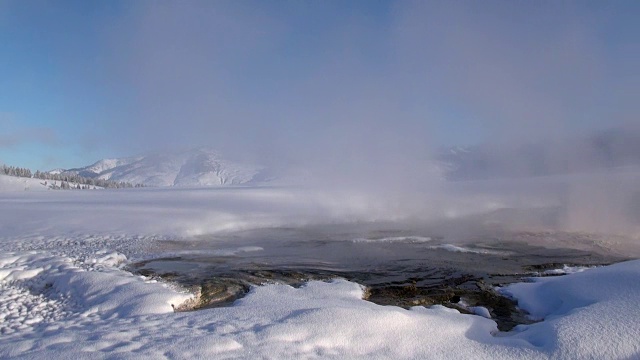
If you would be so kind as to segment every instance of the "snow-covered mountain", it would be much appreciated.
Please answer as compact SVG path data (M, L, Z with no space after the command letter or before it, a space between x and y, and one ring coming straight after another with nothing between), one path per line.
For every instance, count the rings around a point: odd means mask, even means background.
M86 177L128 182L134 184L143 184L149 186L215 186L249 184L264 180L262 167L237 163L222 158L219 153L207 148L199 148L173 153L152 154L144 156L101 160L89 166L73 169L65 170L66 173L77 174Z
M87 167L83 168L83 171L88 173L88 175L95 174L100 174L104 172L115 168L121 166L127 165L131 163L143 159L140 157L137 158L103 159Z
M437 155L437 159L448 180L471 180L501 178L510 178L553 175L595 171L616 168L640 166L640 129L620 129L614 128L593 133L587 136L578 136L549 141L503 144L484 144L466 148L456 147L444 149Z
M578 136L540 142L485 144L468 147L454 147L446 148L435 154L435 159L414 160L415 169L422 169L446 180L483 180L501 178L520 178L589 172L626 167L640 167L640 131L611 129L584 136ZM312 166L299 168L295 166L269 169L260 166L243 164L225 159L217 152L208 148L197 148L186 151L101 160L89 166L61 171L86 177L151 186L214 186L268 183L277 185L328 184L345 180L330 169ZM385 177L403 176L391 170L382 170ZM355 174L356 178L363 178L362 174ZM398 161L409 161L399 157Z

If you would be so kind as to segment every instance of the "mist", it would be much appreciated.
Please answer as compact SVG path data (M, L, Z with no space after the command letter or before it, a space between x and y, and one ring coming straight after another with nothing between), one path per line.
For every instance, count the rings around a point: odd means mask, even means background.
M471 212L518 208L547 208L555 215L553 221L523 221L528 225L567 230L637 233L640 209L632 167L640 164L637 156L638 106L635 95L640 87L636 65L640 51L634 38L633 2L614 8L600 4L541 2L313 2L194 1L177 3L140 1L123 4L120 13L98 24L102 71L87 79L108 94L111 107L95 117L100 125L84 131L85 138L119 156L204 146L214 148L230 159L264 165L288 176L299 177L312 190L363 194L374 207L387 209L387 217L448 218ZM482 158L457 158L453 170L443 163L443 153L461 145ZM609 130L620 134L602 142L595 141ZM84 75L69 67L67 76Z

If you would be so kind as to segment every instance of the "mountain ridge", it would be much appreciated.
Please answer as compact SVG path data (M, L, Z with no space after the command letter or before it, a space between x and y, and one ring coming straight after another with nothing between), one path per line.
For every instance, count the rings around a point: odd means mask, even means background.
M173 153L160 153L133 157L113 158L101 159L90 165L83 167L65 170L61 173L76 174L84 177L143 184L147 186L218 186L250 184L258 181L259 175L264 169L263 167L235 162L224 159L218 152L208 148L197 148Z
M601 171L628 166L640 166L640 131L618 129L614 128L593 133L588 136L576 136L550 141L497 144L489 143L466 147L456 146L444 148L434 154L433 159L411 163L417 168L437 167L439 176L446 181L484 180L502 178L518 178L567 174L583 172ZM304 184L330 181L334 175L331 169L316 169L316 173L305 171L314 168L269 168L262 166L231 161L225 158L218 152L210 148L202 147L181 151L150 154L142 156L102 159L88 166L65 170L57 169L52 171L79 175L84 177L118 181L149 186L211 186L277 184ZM380 171L388 171L381 167Z

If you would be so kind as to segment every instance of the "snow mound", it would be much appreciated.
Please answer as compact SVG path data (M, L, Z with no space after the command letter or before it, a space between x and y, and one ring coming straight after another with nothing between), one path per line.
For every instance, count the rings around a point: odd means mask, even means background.
M44 184L44 180L12 176L4 175L0 175L0 191L4 192L5 191L44 191L48 190L48 186Z
M0 333L5 334L28 330L41 329L51 326L56 327L63 323L66 327L100 319L117 318L174 312L171 304L179 304L190 298L190 295L178 293L159 283L149 283L142 278L120 270L116 266L127 260L124 255L116 253L99 253L82 267L75 265L71 259L62 257L48 255L36 251L20 253L7 253L0 256L0 316L1 322Z
M532 283L521 283L508 286L503 292L517 299L519 307L529 312L533 318L545 320L541 322L519 328L520 332L512 338L525 340L535 347L547 350L554 358L640 358L640 306L637 301L640 297L640 260L635 260L610 266L586 270L566 276L547 278L534 278Z

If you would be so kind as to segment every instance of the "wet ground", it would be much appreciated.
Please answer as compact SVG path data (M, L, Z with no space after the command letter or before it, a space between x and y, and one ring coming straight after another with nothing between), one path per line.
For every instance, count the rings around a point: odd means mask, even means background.
M530 322L525 313L517 309L517 304L495 292L493 287L523 280L532 276L552 276L551 270L571 266L593 266L609 264L624 259L612 255L557 246L553 248L532 245L510 238L536 238L535 233L481 235L471 240L462 241L417 229L398 229L389 224L264 229L175 241L164 241L157 243L157 258L133 264L130 270L145 275L163 278L190 288L199 295L193 309L228 305L248 292L251 286L272 283L283 283L298 286L309 280L327 280L339 277L367 286L366 299L381 305L411 306L441 304L468 313L473 306L485 306L502 331L507 330L518 324ZM576 237L575 234L555 234L544 233L539 236Z

